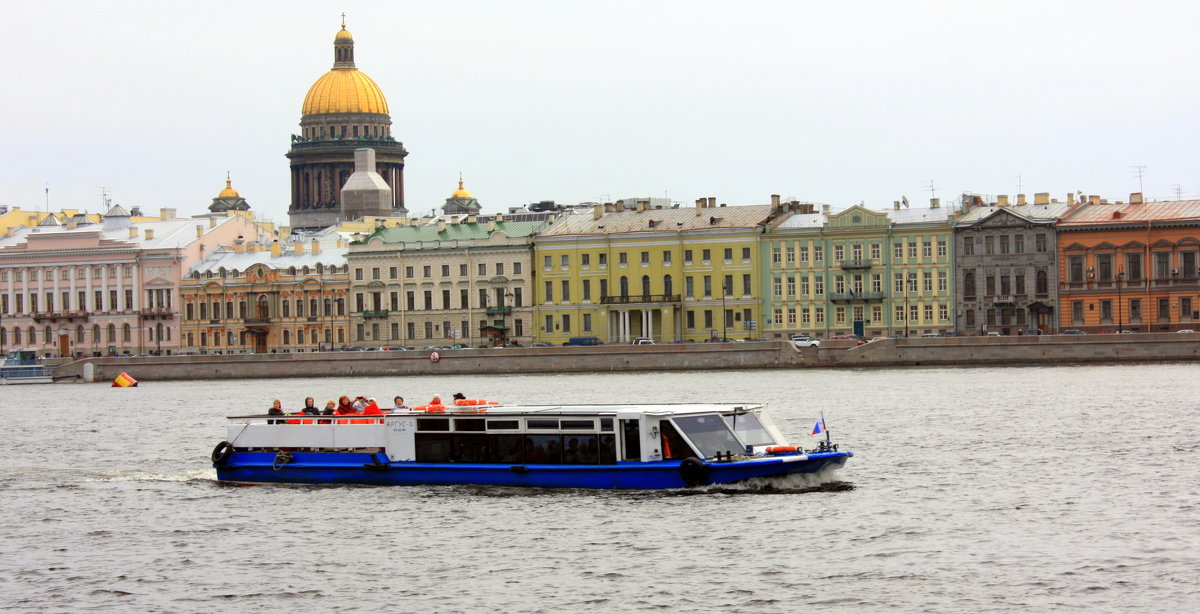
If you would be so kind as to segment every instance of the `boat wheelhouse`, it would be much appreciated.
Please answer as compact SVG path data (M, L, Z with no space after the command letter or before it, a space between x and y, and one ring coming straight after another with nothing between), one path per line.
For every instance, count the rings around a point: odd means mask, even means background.
M658 405L502 406L449 408L446 413L412 412L367 416L230 416L227 438L214 449L212 459L220 481L247 484L272 483L328 484L349 483L389 485L452 484L620 489L656 489L730 483L752 478L821 471L842 466L852 453L840 451L826 439L809 451L789 445L759 404L666 404Z

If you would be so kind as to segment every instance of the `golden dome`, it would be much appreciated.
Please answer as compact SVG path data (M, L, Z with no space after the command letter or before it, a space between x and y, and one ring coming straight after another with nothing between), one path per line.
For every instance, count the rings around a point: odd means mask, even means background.
M472 194L464 188L464 186L461 174L458 184L458 189L452 193L451 198L461 198L468 199L473 198Z
M386 100L379 86L368 76L354 68L335 68L324 75L315 82L308 91L302 107L302 115L349 113L387 114L389 112Z
M231 181L227 173L226 187L219 193L218 198L235 198L239 197L239 193L231 187Z
M345 40L343 39L353 40L350 32L345 29L344 23L341 30L335 35L335 40Z

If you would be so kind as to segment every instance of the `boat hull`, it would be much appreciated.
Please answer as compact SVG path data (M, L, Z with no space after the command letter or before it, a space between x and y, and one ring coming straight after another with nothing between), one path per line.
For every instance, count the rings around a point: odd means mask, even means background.
M243 484L291 483L296 484L439 485L464 485L515 486L555 488L630 489L668 489L710 484L728 484L755 478L817 472L842 466L852 452L836 452L772 456L728 462L697 461L682 461L632 462L613 465L514 465L446 463L387 462L383 454L357 453L292 453L285 463L273 452L234 452L223 464L215 464L219 481Z

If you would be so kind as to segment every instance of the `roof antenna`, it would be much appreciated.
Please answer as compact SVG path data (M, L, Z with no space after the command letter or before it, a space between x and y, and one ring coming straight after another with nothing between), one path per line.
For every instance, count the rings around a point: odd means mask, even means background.
M1139 182L1139 192L1144 193L1143 184L1143 180L1144 172L1147 167L1146 165L1131 165L1131 168L1135 169L1135 172L1138 178Z

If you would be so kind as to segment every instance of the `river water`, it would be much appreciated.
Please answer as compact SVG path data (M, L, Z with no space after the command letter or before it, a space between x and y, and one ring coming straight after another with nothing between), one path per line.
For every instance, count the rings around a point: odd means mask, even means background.
M1197 611L1200 599L1200 367L1188 363L1034 368L749 371L533 376L370 378L149 382L130 390L91 384L4 387L1 412L8 429L0 471L0 604L6 612L313 612L575 612L579 611L776 612L813 608L838 612ZM309 393L322 401L344 393L388 397L399 393L418 403L457 392L511 402L765 401L783 430L808 446L817 412L823 410L835 441L857 453L843 469L811 481L798 478L734 487L658 492L599 492L460 487L232 487L217 484L207 457L224 432L223 416L265 409L275 397L293 409Z

